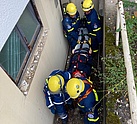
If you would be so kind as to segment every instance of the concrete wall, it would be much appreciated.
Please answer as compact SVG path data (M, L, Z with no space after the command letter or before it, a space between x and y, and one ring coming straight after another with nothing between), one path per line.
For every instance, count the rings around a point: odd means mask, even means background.
M30 123L37 124L45 124L46 121L47 123L48 124L52 124L53 116L45 107L45 103L43 95L40 86L41 88L41 85L34 90L34 88L36 85L37 84L33 82L32 87L30 91L28 96L25 97L20 91L8 77L3 71L0 67L0 69L0 108L0 123L3 124L32 124ZM41 83L40 81L39 83Z
M34 76L29 90L27 96L24 96L23 94L7 75L3 70L4 69L0 68L0 124L52 124L53 122L53 117L54 117L45 105L45 100L43 92L43 88L44 82L46 77L48 77L49 73L55 69L64 69L65 64L68 50L68 45L66 41L65 42L64 37L62 33L62 28L61 21L62 17L59 2L57 8L56 7L54 3L54 0L35 0L36 6L42 22L43 26L43 30L48 29L47 39L46 39L44 47ZM28 1L14 0L10 0L13 2L11 7L10 8L13 11L9 11L9 3L4 0L2 0L0 4L0 7L2 3L6 7L2 7L0 12L0 16L4 14L4 12L8 12L9 15L14 13L16 18L9 19L6 15L1 17L4 19L0 19L1 20L3 25L1 29L0 36L4 34L1 32L7 32L4 37L2 41L4 42L8 37L15 25L21 15L23 10L26 6ZM11 24L9 20L13 22ZM9 25L8 27L6 26ZM1 37L0 40L1 42Z

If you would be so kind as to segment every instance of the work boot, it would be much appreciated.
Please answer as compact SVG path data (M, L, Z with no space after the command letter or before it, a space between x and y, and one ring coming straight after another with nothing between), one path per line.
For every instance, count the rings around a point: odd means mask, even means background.
M69 119L62 119L62 124L67 124L68 120Z

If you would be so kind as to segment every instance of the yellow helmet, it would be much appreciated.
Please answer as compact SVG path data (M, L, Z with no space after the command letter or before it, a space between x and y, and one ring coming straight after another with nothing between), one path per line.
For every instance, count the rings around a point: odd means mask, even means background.
M82 3L82 8L84 12L88 11L94 8L94 4L93 4L92 0L84 0L83 5Z
M66 12L70 15L75 15L77 11L77 8L74 3L69 3L66 8Z
M57 93L62 89L63 89L64 84L64 80L62 76L58 75L53 75L55 76L51 76L48 82L48 86L49 90L53 93Z
M71 98L75 99L76 98L80 95L80 93L84 91L85 86L83 81L81 79L75 78L71 78L67 83L66 88L67 92Z

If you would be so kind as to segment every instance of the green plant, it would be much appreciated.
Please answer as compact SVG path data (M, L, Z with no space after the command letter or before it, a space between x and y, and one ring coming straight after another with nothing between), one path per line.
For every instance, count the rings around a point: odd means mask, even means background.
M132 2L128 0L122 0L124 4L124 7L125 9L130 7L133 8L133 7L137 9L137 4L134 2Z
M103 74L105 81L107 89L108 90L112 92L115 91L124 92L122 91L127 90L126 73L126 71L124 63L124 59L122 51L122 42L117 48L114 44L115 39L113 34L107 31L111 29L107 27L106 28L106 56L103 60L105 64L105 73ZM130 2L126 0L123 0L124 2L125 15L127 32L130 49L130 51L132 62L134 74L135 81L137 84L137 50L136 52L137 46L137 19L133 14L133 10L126 9L129 8L136 8L137 6L134 2ZM120 32L121 30L121 28L120 28L116 30L116 32Z
M111 29L107 27L106 28L106 55L103 59L105 66L105 73L103 74L104 78L104 83L106 84L106 88L107 90L112 92L117 91L121 92L122 91L123 93L123 90L127 90L126 81L126 73L124 63L124 59L122 50L122 46L120 44L119 47L117 47L114 45L115 39L114 35L111 32L107 31Z

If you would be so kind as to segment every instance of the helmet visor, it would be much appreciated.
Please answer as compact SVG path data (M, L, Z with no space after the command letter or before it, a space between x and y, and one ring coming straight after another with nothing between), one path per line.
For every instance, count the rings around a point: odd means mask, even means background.
M86 12L94 8L94 4L90 5L92 6L86 7L82 6L82 10L85 12Z
M69 15L74 16L75 15L77 11L73 12L67 12Z

